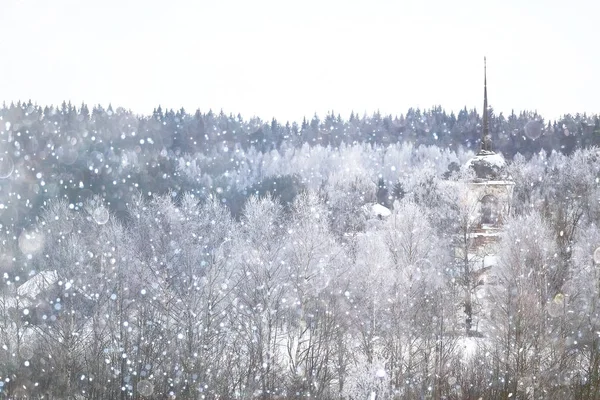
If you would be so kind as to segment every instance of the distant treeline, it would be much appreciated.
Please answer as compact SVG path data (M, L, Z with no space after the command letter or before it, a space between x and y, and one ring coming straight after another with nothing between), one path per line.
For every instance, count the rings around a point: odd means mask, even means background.
M346 119L332 111L323 118L315 114L312 118L304 118L302 122L264 121L257 117L245 119L239 114L216 113L211 110L205 113L198 110L191 114L182 109L178 110L156 108L150 116L140 116L121 108L94 106L91 111L85 103L78 107L64 101L60 107L35 105L30 102L5 105L0 109L0 119L11 124L13 132L20 132L22 140L40 139L49 133L55 141L67 137L92 137L112 145L127 147L139 145L139 139L151 138L142 147L156 146L177 152L193 153L240 144L244 149L253 146L265 152L287 145L298 146L305 143L336 147L343 143L350 144L363 142L382 145L409 141L416 145L435 145L456 150L460 147L479 148L482 118L476 109L447 113L440 105L427 109L411 108L405 113L397 116L383 115L377 112L370 116L353 113ZM510 158L519 153L528 156L541 150L549 152L556 150L568 154L577 148L600 144L600 115L568 114L555 121L546 120L536 112L524 111L508 115L498 114L490 107L489 111L490 130L495 149ZM539 125L538 134L530 135L525 126L533 120Z

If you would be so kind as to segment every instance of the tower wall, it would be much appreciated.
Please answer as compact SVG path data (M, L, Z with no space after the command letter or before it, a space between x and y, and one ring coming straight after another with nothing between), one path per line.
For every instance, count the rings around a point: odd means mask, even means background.
M473 182L469 182L469 201L475 205L472 209L474 213L473 218L480 225L482 210L482 200L487 196L493 196L497 201L496 207L498 216L498 222L495 227L499 229L510 214L510 206L512 199L514 184L512 181L505 180L507 181L495 181ZM480 229L486 229L482 226L479 226Z

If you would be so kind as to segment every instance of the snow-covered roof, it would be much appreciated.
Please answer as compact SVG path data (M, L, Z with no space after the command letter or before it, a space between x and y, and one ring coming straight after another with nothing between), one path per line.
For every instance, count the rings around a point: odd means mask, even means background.
M382 218L388 217L391 215L391 211L386 207L380 204L373 204L371 208L372 215L384 217Z
M41 271L26 281L16 289L16 296L7 297L3 305L8 308L18 307L16 306L25 307L30 307L34 302L36 297L42 292L47 289L58 281L58 275L56 271Z
M463 168L465 168L474 170L477 180L493 180L495 181L507 179L506 166L506 161L502 155L492 151L480 150L474 157L467 161Z
M362 208L363 210L369 218L388 218L391 214L391 210L386 207L382 205L377 203L371 204L365 204Z
M515 185L515 182L510 180L485 180L487 181L476 182L472 182L472 184L477 185L502 185L511 186Z
M471 164L478 161L485 161L493 165L501 168L506 166L506 162L504 158L501 154L496 153L492 151L480 150L476 155L467 162L467 165Z
M495 255L485 255L484 258L483 263L484 267L492 267L497 265L498 263L498 257Z
M501 234L501 232L496 230L494 231L489 230L491 231L479 232L475 232L469 233L469 237L473 238L476 237L499 237Z
M34 298L41 292L45 290L52 285L58 280L58 275L56 271L42 271L32 277L22 284L17 290L18 295L23 297L27 297Z

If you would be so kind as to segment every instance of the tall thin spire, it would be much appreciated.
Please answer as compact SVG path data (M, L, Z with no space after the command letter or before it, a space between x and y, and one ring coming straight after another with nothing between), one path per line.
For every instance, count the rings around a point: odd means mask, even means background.
M483 117L483 125L482 134L481 151L492 151L491 138L489 134L488 117L488 111L487 88L487 73L486 58L484 55L484 94Z

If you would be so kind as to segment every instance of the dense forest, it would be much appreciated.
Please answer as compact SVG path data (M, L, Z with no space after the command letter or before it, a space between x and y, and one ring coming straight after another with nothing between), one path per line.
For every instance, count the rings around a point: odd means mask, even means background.
M448 114L440 108L410 110L401 116L316 116L299 124L220 114L156 109L151 117L138 116L121 108L45 107L21 103L0 108L0 398L97 399L398 399L595 399L600 397L600 179L600 116L575 115L551 122L534 113L489 115L494 148L508 159L507 173L515 184L510 211L495 249L494 282L481 282L477 273L489 267L478 257L460 257L472 248L473 211L465 200L472 171L462 168L480 147L481 119L475 109ZM391 215L373 212L375 204L385 205ZM470 306L466 324L465 292Z
M144 195L192 192L203 198L212 193L226 199L230 208L237 216L249 190L264 194L274 182L262 182L267 178L291 182L295 177L272 165L269 171L268 159L286 159L304 146L333 149L360 144L383 149L390 145L432 146L453 153L479 149L481 134L481 118L477 111L464 109L456 115L436 106L429 110L409 109L405 115L393 116L351 114L347 120L333 112L321 119L316 115L311 119L296 123L250 119L214 112L188 114L182 109L176 112L158 107L151 116L138 116L122 108L95 106L91 110L83 103L79 108L65 102L59 107L43 107L23 102L0 108L0 143L2 150L0 165L0 178L16 171L11 182L1 181L4 201L13 203L0 216L0 221L5 226L23 227L32 222L39 208L47 199L61 197L76 205L94 194L101 195L115 213L123 212L132 190ZM568 115L553 123L532 112L523 112L506 117L490 108L488 114L494 149L510 159L518 153L528 159L543 150L548 156L553 150L568 155L578 148L600 145L600 116ZM395 185L401 169L399 165L393 177ZM9 196L11 190L20 195L20 200ZM324 168L316 161L312 168ZM452 171L458 165L447 165Z

